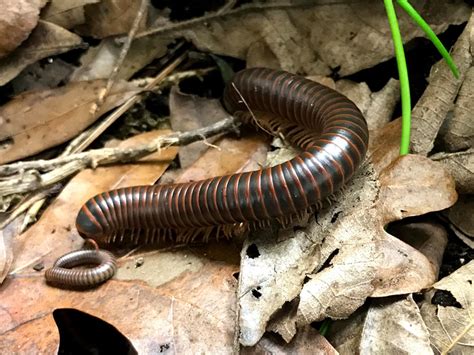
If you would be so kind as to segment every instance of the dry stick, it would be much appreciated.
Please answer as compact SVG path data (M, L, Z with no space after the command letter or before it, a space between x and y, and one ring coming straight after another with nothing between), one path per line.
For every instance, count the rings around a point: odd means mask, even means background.
M133 24L128 33L127 38L123 46L118 59L108 79L107 83L105 87L99 94L97 101L91 108L90 112L91 116L95 116L98 110L103 104L110 91L116 80L119 70L122 65L137 31L140 23L142 19L144 13L149 2L148 0L142 0L139 8L134 20Z
M186 145L218 134L235 130L239 126L239 121L233 117L227 117L227 118L206 127L186 132L179 132L158 138L148 143L128 148L105 148L78 153L68 156L64 156L49 160L25 162L29 167L36 167L39 169L58 167L51 171L43 174L34 173L36 174L23 175L0 183L0 196L4 196L16 193L23 193L32 191L49 186L60 181L69 176L89 166L94 166L119 162L128 162L135 161L145 156L158 151L163 148L174 146Z

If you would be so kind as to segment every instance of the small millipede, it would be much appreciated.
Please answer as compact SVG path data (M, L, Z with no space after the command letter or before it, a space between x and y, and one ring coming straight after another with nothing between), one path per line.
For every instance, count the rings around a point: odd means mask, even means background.
M282 133L289 142L301 148L302 152L294 158L274 167L180 184L128 187L101 193L88 200L78 213L76 225L81 236L95 240L99 245L109 245L115 243L143 244L153 242L164 236L170 236L187 241L197 235L196 231L205 230L212 226L228 228L243 224L258 225L274 219L286 221L313 206L317 205L344 185L353 175L365 157L368 144L368 128L363 115L352 101L336 91L300 76L264 68L253 68L238 72L224 90L223 102L226 110L246 123L252 123L274 134ZM88 284L88 280L77 270L74 277L63 278L59 274L56 281L65 284ZM260 111L271 113L272 117L254 115ZM91 280L100 279L93 270Z

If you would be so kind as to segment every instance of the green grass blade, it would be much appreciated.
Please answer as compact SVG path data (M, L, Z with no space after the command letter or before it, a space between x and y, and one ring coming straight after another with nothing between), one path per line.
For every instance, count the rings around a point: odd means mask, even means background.
M397 2L402 9L410 16L425 33L437 49L442 56L456 78L459 78L459 72L457 67L449 53L437 36L434 32L426 22L412 6L409 1L403 0L397 0Z
M407 67L403 45L395 9L392 0L384 0L384 2L391 31L393 40L399 76L401 91L402 115L402 130L400 148L400 155L404 155L409 154L411 121L411 102L409 82Z

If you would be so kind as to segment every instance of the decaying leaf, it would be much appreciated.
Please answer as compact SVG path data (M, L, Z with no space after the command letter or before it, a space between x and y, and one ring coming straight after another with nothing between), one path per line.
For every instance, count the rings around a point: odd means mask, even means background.
M41 17L44 20L65 28L70 29L85 22L84 7L88 4L98 3L101 0L50 0L48 4L42 12Z
M458 79L454 78L449 68L443 61L440 61L432 67L428 86L414 108L412 114L412 152L427 155L432 149L440 128L445 119L448 112L452 107L462 81ZM451 54L459 70L461 78L463 79L472 62L472 49L474 45L474 12L472 12L471 17L464 30L454 46Z
M0 86L6 84L20 73L28 65L46 57L62 53L78 47L82 45L82 39L78 36L54 24L40 20L37 26L28 38L19 48L9 55L0 60Z
M285 303L299 296L299 304L292 321L301 326L329 317L337 319L348 317L370 296L383 296L415 292L431 285L436 279L438 266L433 264L420 252L384 231L384 226L391 221L449 207L455 202L457 197L452 179L438 164L419 156L408 156L394 160L384 169L378 178L369 162L348 185L345 191L336 195L338 203L322 210L306 227L293 230L280 231L276 242L273 234L266 231L257 233L244 244L241 267L241 282L239 287L241 339L243 345L253 345L260 339L271 316Z
M194 43L200 50L246 59L248 67L261 66L280 68L293 72L302 72L325 75L330 73L331 68L337 68L340 75L347 75L372 66L393 56L393 48L385 11L382 2L371 2L369 7L367 3L359 4L333 4L325 5L317 4L295 7L279 9L265 10L261 9L230 13L212 18L198 24L190 23L185 29L178 32ZM435 32L441 32L451 23L461 23L467 20L471 9L459 0L449 3L445 2L431 1L427 3L420 1L411 1ZM408 18L406 14L399 12L399 19L404 42L423 35L422 30ZM157 32L157 36L171 32L173 24L163 24Z
M91 36L97 38L102 38L127 33L130 29L137 15L138 10L140 7L140 1L118 0L104 0L96 4L90 4L85 6L85 14L86 20L85 24L77 27L77 30L83 35ZM146 23L147 13L146 11L143 16L139 28L143 29Z
M450 173L454 178L456 182L456 188L459 193L468 194L474 194L474 148L468 149L470 150L453 153L440 153L432 155L430 159L440 162Z
M90 47L86 53L81 58L81 64L75 71L71 77L71 81L83 81L109 78L117 63L122 48L115 43L115 38L106 38L96 47ZM166 38L158 38L144 37L133 41L127 54L118 71L117 78L126 80L153 60L166 54L167 49L167 45L170 41Z
M459 151L474 147L474 72L474 66L471 66L468 70L459 91L455 104L451 120L447 120L442 130L442 137L444 144L448 151ZM473 42L472 48L474 48L474 44Z
M472 353L474 346L474 288L473 284L474 266L474 261L471 261L440 281L433 285L433 290L426 295L426 299L421 306L421 313L423 318L430 333L430 337L433 350L437 353L469 354ZM443 292L451 301L449 305L433 304L435 292Z
M22 43L26 39L37 24L41 7L43 7L45 2L44 0L7 0L2 2L2 10L0 13L0 32L3 36L0 36L0 59L10 53Z
M81 132L103 113L119 105L138 92L139 88L131 83L120 81L113 86L109 95L95 117L90 114L91 107L97 100L100 91L105 85L105 81L97 81L73 83L56 89L26 93L17 97L0 108L0 164L5 163L26 157L66 141Z
M402 353L411 354L432 354L430 343L429 333L422 319L418 308L411 295L403 297L395 297L371 300L367 306L362 308L348 319L331 323L328 339L340 354L398 354Z
M178 131L183 131L192 130L209 125L223 119L230 115L223 109L222 105L218 99L207 99L192 95L181 93L177 87L174 87L170 94L170 119L173 130ZM185 168L191 165L208 147L208 145L213 143L217 137L203 142L197 142L181 149L180 156L180 163L181 167ZM202 114L196 115L197 111Z
M15 261L13 267L15 273L31 273L30 267L39 262L47 266L52 265L53 261L61 255L72 250L77 249L82 245L83 240L78 234L75 228L75 220L77 213L84 202L95 194L114 188L144 184L153 184L161 175L177 153L177 148L168 148L144 158L144 162L119 166L107 167L100 167L94 170L86 170L77 175L64 189L61 193L46 210L39 221L23 234L15 238L14 245ZM123 142L121 146L131 146L170 132L168 131L155 131L140 135Z
M474 195L461 195L459 199L456 204L446 211L445 210L444 214L448 219L455 234L465 243L470 247L474 249Z
M66 291L46 286L41 275L35 277L17 278L9 281L7 286L1 290L2 306L3 310L0 314L0 353L11 353L12 349L19 353L56 353L59 341L57 328L52 316L52 311L59 308L73 308L95 316L113 325L132 342L139 354L146 354L171 351L177 353L210 353L231 352L233 340L232 324L214 309L214 303L210 302L207 306L198 307L191 302L161 293L159 289L138 283L111 280L103 287L86 292ZM233 293L230 284L227 292ZM226 286L222 283L221 289Z

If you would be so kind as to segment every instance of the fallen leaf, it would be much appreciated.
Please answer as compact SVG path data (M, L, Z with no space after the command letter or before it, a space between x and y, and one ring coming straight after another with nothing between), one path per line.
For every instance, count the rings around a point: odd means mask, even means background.
M445 122L445 124L440 133L444 145L448 151L452 152L464 150L474 147L474 123L472 119L474 115L474 66L471 66L467 72L459 90L454 107L453 114L451 118ZM472 43L472 47L474 47L474 43Z
M71 76L70 81L84 81L100 79L107 79L111 76L121 52L122 48L116 44L115 38L104 38L97 47L90 47L80 59L81 64ZM167 46L170 41L166 38L159 38L143 37L145 38L136 39L132 42L126 56L117 73L117 78L127 80L137 72L155 59L164 56L168 50Z
M127 33L130 29L137 15L137 13L140 7L140 2L137 1L131 2L127 0L104 0L96 4L90 4L85 6L85 16L86 20L84 25L77 26L76 30L86 36L91 36L95 38L102 38ZM143 29L146 23L147 15L148 10L144 12L139 29Z
M185 131L197 129L214 123L229 116L218 99L209 99L200 97L195 95L185 94L179 91L178 87L173 87L170 94L170 119L173 130L178 131ZM182 148L179 155L181 167L185 168L191 165L218 137L214 137L205 141L196 142L187 146ZM202 114L196 115L197 110Z
M138 87L131 83L120 81L114 85L96 117L91 116L90 109L97 99L100 91L105 87L105 81L87 82L73 83L59 88L37 92L31 92L20 95L0 108L0 164L24 158L66 141L77 135L94 122L97 117L124 102L139 91ZM56 127L61 127L60 131Z
M423 318L430 333L430 337L433 350L437 353L467 354L472 353L472 349L474 345L474 288L473 284L474 266L474 261L471 262L461 267L453 273L439 281L433 285L433 290L425 295L425 300L421 306L421 313ZM442 290L452 298L452 304L446 305L433 304L434 298L435 290Z
M437 164L426 158L411 155L393 160L398 150L398 144L391 147L395 152L372 146L370 152L378 151L384 167L378 175L368 161L342 192L335 195L338 203L321 210L314 219L310 218L308 226L280 231L277 237L271 231L259 231L246 241L241 256L241 281L239 286L241 341L242 345L253 345L260 339L266 328L268 321L283 304L299 297L298 309L292 321L301 326L330 317L336 319L348 317L370 296L383 296L415 292L431 285L436 279L439 265L431 264L428 258L412 247L387 233L384 228L387 223L406 217L443 209L452 205L457 197L452 178ZM381 144L386 145L386 141L380 139Z
M474 197L471 195L461 195L459 199L456 204L449 209L444 211L443 215L447 217L454 232L460 239L472 248L474 248Z
M88 4L98 3L101 0L50 0L48 4L41 13L41 18L46 21L50 22L67 29L70 29L85 22L84 6Z
M54 24L40 20L34 30L28 38L19 48L9 55L0 59L0 86L4 85L15 77L25 68L29 65L41 59L54 55L66 52L72 49L80 47L83 43L80 37Z
M238 9L220 16L210 17L204 21L198 23L191 21L185 25L170 23L160 23L155 36L172 33L183 36L192 42L201 50L246 59L248 67L261 66L283 69L292 72L326 75L330 74L330 68L337 68L340 75L345 76L370 67L393 56L393 47L385 10L382 2L376 2L367 7L356 4L309 4L278 9ZM450 23L461 23L466 21L470 12L470 7L459 0L451 3L431 1L427 4L416 0L413 5L437 33L444 31ZM399 18L403 41L409 41L416 37L424 35L423 31L404 13L400 11Z
M52 313L55 309L72 308L88 313L111 324L130 340L139 354L146 354L169 351L177 353L231 353L233 340L232 324L214 309L214 304L210 304L206 307L198 307L194 304L172 296L163 295L159 289L142 284L112 280L102 287L85 292L67 291L46 286L41 276L11 279L1 288L2 308L0 315L0 352L5 354L13 351L17 353L57 353L59 339ZM228 287L228 292L232 292L232 287ZM226 310L232 315L233 310Z
M411 295L407 296L371 300L368 306L361 309L348 319L331 323L328 339L340 354L352 354L356 353L365 354L375 353L386 354L432 354L430 343L429 333L422 319L418 308Z
M448 66L441 60L432 67L428 86L412 111L412 119L411 149L413 153L427 155L432 149L440 128L453 104L462 81L453 76ZM463 79L472 62L472 58L471 49L474 48L474 37L471 32L474 27L474 13L471 9L471 17L464 30L458 39L451 52L451 55L459 70L461 79Z
M464 194L474 194L474 148L464 151L453 153L438 153L431 156L430 158L443 164L444 168L449 171L456 181L456 188L459 193Z
M45 0L7 0L2 2L2 10L0 14L0 33L5 34L0 37L0 59L10 53L22 43L27 38L38 23L40 9L44 6Z
M134 164L121 165L84 170L71 180L60 194L47 209L37 223L21 235L15 238L14 245L14 251L15 259L13 267L13 274L24 273L28 274L32 265L41 261L46 267L52 266L53 261L63 254L81 247L83 240L78 234L75 228L75 220L77 213L84 202L89 198L98 193L115 188L137 185L152 184L156 181L168 166L177 153L177 148L167 148L158 153L153 154ZM168 133L170 131L153 131L135 137L123 142L121 146L125 147L141 143Z

